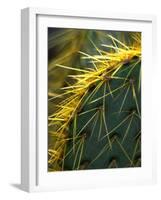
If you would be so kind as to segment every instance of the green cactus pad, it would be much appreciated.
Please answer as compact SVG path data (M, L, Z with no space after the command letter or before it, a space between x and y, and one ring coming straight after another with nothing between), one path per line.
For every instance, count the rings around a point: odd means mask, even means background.
M137 167L141 167L141 33L136 33L104 31L102 33L92 30L87 31L83 30L83 37L80 33L87 45L79 43L81 47L79 51L81 55L78 62L78 58L74 57L75 61L71 58L72 66L77 63L84 67L70 67L68 58L67 65L59 63L55 64L54 59L52 61L59 71L63 72L63 79L58 83L65 88L58 90L51 89L54 82L50 77L49 91L58 91L56 97L49 99L49 140L48 145L49 149L48 166L49 171L75 170L96 169L118 168ZM53 72L51 69L52 65L51 63L49 73L52 77ZM50 47L53 48L53 41Z

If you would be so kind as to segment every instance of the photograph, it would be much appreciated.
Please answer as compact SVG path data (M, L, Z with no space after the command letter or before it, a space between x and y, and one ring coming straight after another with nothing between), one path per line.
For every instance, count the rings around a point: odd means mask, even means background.
M46 97L48 100L48 148L46 153L48 154L48 172L79 170L93 170L117 168L132 168L141 167L141 105L141 81L142 41L141 32L132 32L121 30L103 30L53 27L48 27L47 39L48 43L47 53L48 57L48 93Z

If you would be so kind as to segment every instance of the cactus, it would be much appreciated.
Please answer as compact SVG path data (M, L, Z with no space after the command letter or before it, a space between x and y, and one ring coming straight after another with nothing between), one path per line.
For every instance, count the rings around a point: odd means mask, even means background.
M53 113L49 113L48 123L49 127L48 162L48 171L55 171L72 170L95 169L117 168L130 167L141 167L141 33L123 33L109 32L102 32L102 36L101 40L95 40L89 39L93 47L91 52L87 52L79 50L81 57L81 61L86 65L83 67L75 67L59 64L54 64L57 68L74 72L68 75L68 85L61 88L61 92L51 100L57 105Z

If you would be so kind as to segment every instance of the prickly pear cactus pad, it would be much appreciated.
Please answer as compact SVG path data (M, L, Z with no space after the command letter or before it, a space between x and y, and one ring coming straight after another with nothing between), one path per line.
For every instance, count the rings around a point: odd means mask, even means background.
M113 31L58 28L49 28L48 31L48 172L71 170L104 169L113 168L141 167L141 32L129 32Z

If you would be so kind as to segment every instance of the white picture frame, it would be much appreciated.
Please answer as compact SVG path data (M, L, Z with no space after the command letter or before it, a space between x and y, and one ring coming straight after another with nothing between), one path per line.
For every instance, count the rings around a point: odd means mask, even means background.
M112 186L126 184L124 185L152 184L156 182L156 169L155 132L152 137L150 135L154 119L152 115L152 111L153 107L150 93L146 90L153 87L148 83L148 80L151 76L150 66L153 60L153 68L155 68L156 26L156 20L154 15L117 14L100 12L70 11L36 8L26 8L22 10L21 23L21 45L22 49L21 60L21 142L21 186L23 190L31 192L36 191L49 191L78 188L91 188ZM111 25L112 29L123 30L140 31L144 32L143 51L144 60L143 61L143 66L146 64L147 68L142 70L144 71L142 86L144 91L143 94L143 102L146 98L146 102L143 106L143 122L142 126L144 134L142 139L143 147L143 166L139 169L133 169L129 168L113 170L94 170L48 173L46 169L47 165L47 112L47 102L43 95L46 95L47 75L47 61L47 47L46 28L50 26L92 28L102 28L106 29L105 24L107 21ZM38 60L40 56L42 60ZM40 130L44 130L43 134ZM41 113L44 113L42 118Z

